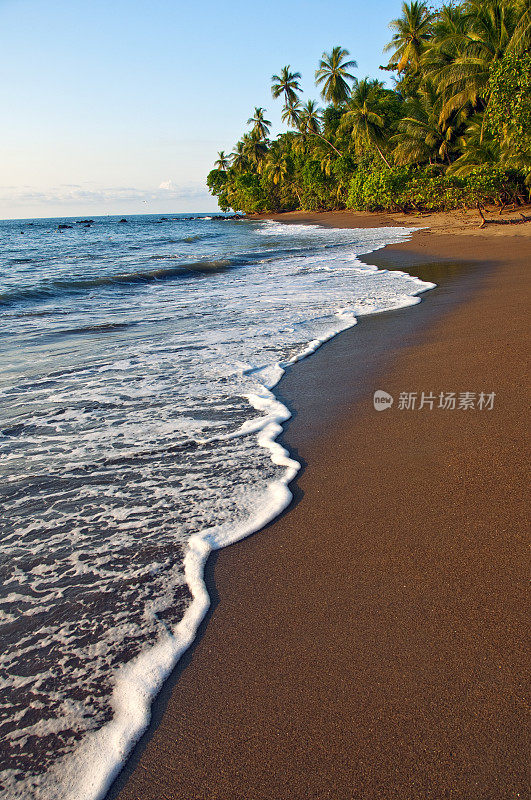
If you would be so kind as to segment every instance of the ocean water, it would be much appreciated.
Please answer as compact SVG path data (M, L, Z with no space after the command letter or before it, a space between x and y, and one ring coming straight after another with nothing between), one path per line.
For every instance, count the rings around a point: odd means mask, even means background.
M0 692L0 798L12 800L92 800L102 796L148 721L151 699L192 638L209 604L201 573L208 553L260 528L290 503L289 483L300 467L275 440L290 412L275 398L274 389L286 366L315 350L323 342L356 322L358 316L417 303L421 292L432 286L403 273L365 266L357 256L409 237L410 230L391 228L347 230L179 214L167 219L151 216L96 218L89 227L74 220L33 220L0 222Z

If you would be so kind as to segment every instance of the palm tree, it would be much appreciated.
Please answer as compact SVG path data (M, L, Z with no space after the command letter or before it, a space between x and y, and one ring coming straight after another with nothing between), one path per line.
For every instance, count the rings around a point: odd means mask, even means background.
M321 134L321 115L322 111L313 100L308 100L306 104L302 106L299 115L299 125L298 123L299 132L304 136L315 136L319 138L327 144L339 155L342 153L327 139Z
M454 112L466 109L473 111L482 111L487 107L489 98L489 81L492 64L502 58L515 31L518 20L515 6L504 0L466 0L463 7L466 35L459 31L454 38L448 37L440 44L434 39L432 46L436 52L441 49L445 57L438 64L432 53L430 74L443 98L441 120L447 120Z
M308 100L306 104L302 106L299 117L299 129L302 133L311 134L320 134L320 118L321 110L313 100Z
M331 102L335 107L348 99L350 92L349 81L354 81L354 76L346 70L358 67L355 60L347 61L343 60L349 56L349 51L338 46L335 46L330 53L324 52L319 63L319 67L315 73L316 86L322 85L321 97L327 102Z
M230 164L229 156L222 151L218 151L218 158L215 163L215 168L221 171L225 171L229 168Z
M278 185L282 183L287 175L289 170L287 159L285 154L277 147L269 153L265 167L265 174L272 179L274 185Z
M286 103L283 108L281 116L281 121L294 128L298 128L299 124L301 109L301 105L298 100L293 103Z
M341 132L349 129L357 151L361 152L366 147L374 146L387 167L392 167L382 151L382 147L385 141L385 133L386 124L384 114L387 99L386 92L382 83L376 80L363 79L355 84L346 111L343 115L340 127Z
M462 6L454 6L450 4L442 6L432 24L432 35L426 42L420 60L420 66L423 74L427 73L433 81L438 71L458 57L469 40L469 28L467 16Z
M398 122L398 133L391 138L395 145L393 156L395 161L398 165L430 163L438 160L450 162L450 156L455 148L455 137L462 120L458 115L451 125L449 121L440 122L441 99L433 85L428 80L414 99L408 101L404 115Z
M396 31L391 41L383 50L388 51L394 51L391 57L389 66L396 64L396 68L400 73L409 65L415 73L418 69L421 53L430 36L430 27L434 16L428 9L425 3L415 0L409 4L405 2L402 5L402 17L392 21L389 26Z
M233 152L231 154L231 165L236 172L242 172L246 170L249 164L248 158L245 150L245 146L243 141L238 141Z
M329 150L323 157L320 162L320 166L323 173L328 177L332 174L332 170L335 163L335 158Z
M275 99L284 94L284 100L285 106L295 105L298 101L297 92L302 91L299 82L301 75L299 72L290 72L290 65L283 67L279 75L273 75L271 79L273 82L271 88L272 94Z
M269 133L271 122L263 117L267 109L260 107L255 107L254 112L254 116L247 120L247 125L253 124L253 132L257 133L261 139L266 139Z
M262 170L264 160L268 151L268 145L266 141L260 137L260 136L254 129L251 133L244 134L243 138L242 138L243 150L248 162L255 167L257 172L260 174Z
M507 48L509 52L521 53L531 48L531 0L521 0L517 5L518 21L510 41Z
M460 142L462 153L456 160L449 169L449 173L462 177L467 175L475 169L484 165L498 163L500 156L500 146L491 136L484 135L482 114L477 114L468 126Z

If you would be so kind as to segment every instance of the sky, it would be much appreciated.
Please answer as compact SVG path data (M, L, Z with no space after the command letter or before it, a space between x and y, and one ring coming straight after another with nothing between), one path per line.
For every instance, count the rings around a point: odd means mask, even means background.
M217 200L209 195L204 181L220 149L230 152L244 131L255 106L266 107L274 135L283 129L280 121L281 101L271 99L271 76L287 64L302 73L303 99L319 99L313 76L322 53L339 44L347 49L358 64L355 76L390 77L377 68L388 60L382 49L391 37L388 22L400 15L401 0L262 0L221 0L23 0L0 0L0 102L4 112L0 135L0 218L16 218L198 211L215 211Z

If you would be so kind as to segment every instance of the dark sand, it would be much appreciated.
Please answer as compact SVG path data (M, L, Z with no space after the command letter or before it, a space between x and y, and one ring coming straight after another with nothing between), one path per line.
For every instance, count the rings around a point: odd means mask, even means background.
M416 307L366 318L286 374L278 389L295 413L284 439L306 466L297 481L294 507L265 530L216 554L206 572L214 607L191 651L186 654L154 707L154 723L108 796L128 800L500 800L528 797L525 696L526 462L526 320L531 249L528 236L508 234L459 236L421 232L408 243L371 254L366 261L406 269L441 284ZM372 410L372 392L379 387L396 396L402 391L496 392L494 411L426 411ZM364 227L359 217L318 215L319 222Z

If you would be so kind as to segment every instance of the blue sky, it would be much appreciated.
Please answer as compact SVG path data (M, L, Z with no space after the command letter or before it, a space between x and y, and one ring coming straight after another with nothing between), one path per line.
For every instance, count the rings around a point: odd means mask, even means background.
M219 149L231 151L255 105L266 107L275 131L280 130L280 103L270 96L270 76L287 63L303 74L304 99L319 97L312 79L321 53L340 43L360 65L354 74L387 77L377 67L386 61L381 49L391 36L387 23L400 14L401 0L331 0L266 0L257 3L246 0L127 0L0 0L0 100L5 115L1 131L0 218L215 210L216 204L203 183Z

